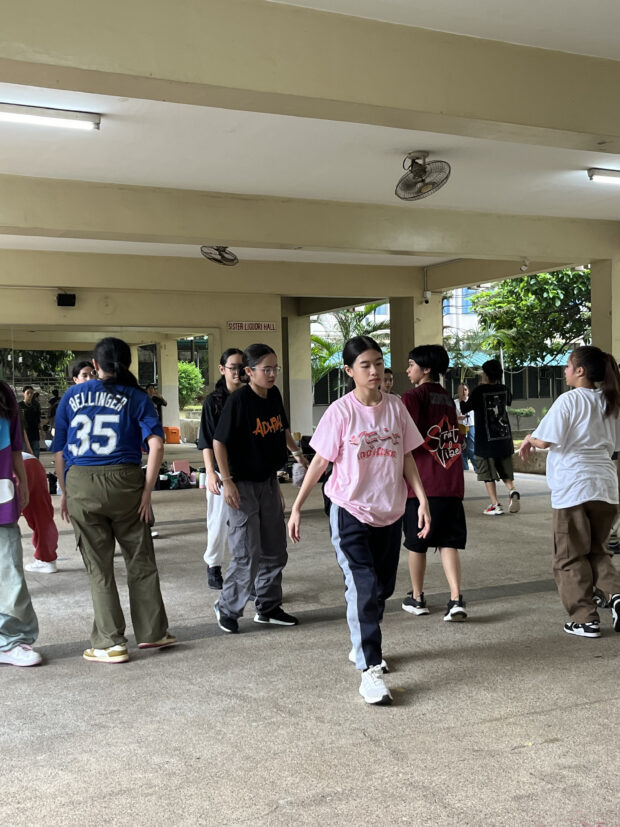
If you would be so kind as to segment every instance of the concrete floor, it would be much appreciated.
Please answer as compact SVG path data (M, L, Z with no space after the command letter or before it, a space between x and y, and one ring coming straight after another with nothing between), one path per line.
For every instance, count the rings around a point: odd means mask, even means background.
M463 558L463 588L471 617L465 625L442 622L446 588L438 557L429 559L426 588L431 616L416 618L399 609L408 586L407 559L403 552L395 597L389 602L384 623L384 653L393 672L386 679L394 695L393 707L367 707L358 694L359 675L350 663L341 574L335 562L318 496L313 494L302 525L303 543L292 549L284 580L285 608L300 616L299 628L273 628L254 625L250 606L238 636L226 636L215 625L212 606L217 593L207 589L202 555L205 543L203 490L156 492L154 502L160 535L155 548L171 627L181 643L171 650L149 652L137 651L129 626L132 661L111 667L83 661L92 615L87 580L70 528L62 526L58 575L27 575L41 630L38 646L46 663L36 670L1 667L3 718L0 740L2 788L0 825L369 825L373 824L448 825L620 825L618 737L620 637L612 631L609 610L602 613L604 636L597 640L578 639L562 632L565 616L550 575L550 505L544 477L518 476L523 511L500 518L485 518L483 485L466 473L466 505L470 540ZM167 446L168 459L199 456L190 446ZM33 554L24 523L24 556ZM289 504L297 489L282 486ZM123 586L123 563L118 557L118 581Z

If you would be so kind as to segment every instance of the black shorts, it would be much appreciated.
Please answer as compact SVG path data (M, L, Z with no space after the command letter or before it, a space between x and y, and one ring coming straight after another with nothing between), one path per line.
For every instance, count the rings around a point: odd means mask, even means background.
M418 538L418 510L419 502L417 498L411 498L407 499L406 507L403 524L405 538L404 545L408 550L420 553L426 553L429 548L450 548L465 549L467 534L465 515L462 500L457 497L428 497L431 520L431 529L429 535L425 538Z

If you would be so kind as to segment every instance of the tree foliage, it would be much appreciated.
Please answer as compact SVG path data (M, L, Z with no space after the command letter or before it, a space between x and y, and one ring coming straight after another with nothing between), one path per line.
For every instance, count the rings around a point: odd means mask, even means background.
M375 317L376 310L383 305L383 301L365 305L361 308L352 310L348 309L335 311L331 313L320 315L317 320L324 329L326 335L320 336L315 334L311 335L311 359L313 388L325 376L334 369L342 367L342 352L345 342L354 336L363 335L372 336L383 349L389 348L389 328L384 321L377 321Z
M8 377L14 372L15 376L38 378L61 378L65 373L66 368L74 358L74 352L63 350L48 351L38 350L14 350L5 349L0 352L0 367L3 375Z
M488 342L490 334L488 331L484 332L477 328L471 330L458 332L444 336L444 346L448 352L450 361L450 367L459 371L460 383L464 382L466 378L474 376L476 372L472 364L473 357L479 354L483 354L488 358L492 358L492 351L488 351Z
M471 298L473 310L479 315L481 331L487 335L487 345L495 355L503 348L505 362L511 366L532 365L543 365L564 354L576 343L590 342L591 332L590 270L566 269L505 280Z
M204 381L201 372L193 363L182 361L178 363L178 388L179 406L183 409L186 405L195 400L197 395L203 387Z

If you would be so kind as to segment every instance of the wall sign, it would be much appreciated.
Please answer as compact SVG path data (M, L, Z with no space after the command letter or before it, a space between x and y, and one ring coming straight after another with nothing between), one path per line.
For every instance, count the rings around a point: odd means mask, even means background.
M247 321L227 321L227 331L258 332L277 332L277 326L275 322Z

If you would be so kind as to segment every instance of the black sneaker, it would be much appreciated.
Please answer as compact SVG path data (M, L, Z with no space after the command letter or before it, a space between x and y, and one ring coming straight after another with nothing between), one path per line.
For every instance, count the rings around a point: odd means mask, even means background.
M208 566L207 571L208 587L215 590L222 590L223 586L223 580L220 566Z
M422 592L418 601L413 596L413 592L409 591L406 596L401 605L402 609L409 613L416 615L428 615L429 613L424 596Z
M220 611L219 602L214 603L214 610L219 628L228 633L239 633L238 624L237 620L224 614Z
M447 605L447 611L443 618L444 621L461 622L467 618L467 614L465 611L465 604L461 594L457 600L450 600Z
M520 495L518 491L514 490L510 493L509 513L518 513L520 510Z
M620 594L615 594L611 596L609 603L611 608L612 614L613 627L616 632L620 633Z
M564 626L564 631L573 635L591 638L596 638L601 637L600 626L598 622L579 623L571 622L567 622Z
M267 624L271 624L287 626L291 626L298 625L299 622L297 618L287 613L280 606L267 613L263 613L257 612L254 618L254 622Z

